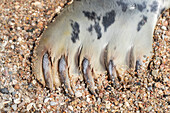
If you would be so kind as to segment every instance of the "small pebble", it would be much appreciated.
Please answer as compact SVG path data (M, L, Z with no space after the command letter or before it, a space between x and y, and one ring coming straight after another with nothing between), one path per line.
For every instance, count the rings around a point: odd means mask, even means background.
M69 108L72 112L73 111L73 107L72 106L68 106L68 110Z
M32 107L33 103L31 103L27 105L27 111L30 111Z
M164 21L163 24L163 26L168 26L168 21Z
M37 1L32 4L39 8L43 8L42 4L40 3L42 2Z
M52 100L52 98L45 98L44 101L44 103L46 103L50 100Z
M13 110L16 111L17 109L17 104L13 104L15 105L12 105Z
M16 80L12 80L13 84L13 85L17 84L18 81ZM14 65L14 68L18 67Z
M3 102L0 102L0 111L4 106Z
M110 109L110 101L106 101L106 105L105 105L107 109Z
M33 80L32 83L34 85L37 83L36 80Z
M155 85L157 88L161 88L163 86L160 82L156 82L158 83L155 83Z
M16 90L20 89L20 88L19 84L15 84L14 87Z
M125 102L125 105L128 107L130 107L130 104L127 102Z
M56 13L59 13L61 9L61 7L59 5L55 10Z
M82 95L83 94L79 91L78 90L75 94L76 97L81 97Z
M89 102L90 102L90 97L89 99L88 95L86 101Z
M62 7L64 7L64 3L61 2L60 5Z
M21 102L20 99L21 98L16 98L18 99L14 99L14 103L17 104L19 104Z
M147 109L148 112L152 110L152 106L149 106Z
M49 106L48 104L47 109L51 109L50 104Z
M25 96L24 100L25 98L25 103L30 103L31 101L29 97L28 96Z
M0 92L4 94L8 94L9 92L8 88L2 88L1 87Z
M51 100L50 105L53 106L57 105L57 103L52 101Z
M11 48L14 49L15 48L14 45L11 45Z
M38 107L41 108L42 108L42 104L38 104Z
M10 93L14 92L15 89L12 87L10 87L9 90Z
M161 29L166 31L167 30L166 26L162 26Z

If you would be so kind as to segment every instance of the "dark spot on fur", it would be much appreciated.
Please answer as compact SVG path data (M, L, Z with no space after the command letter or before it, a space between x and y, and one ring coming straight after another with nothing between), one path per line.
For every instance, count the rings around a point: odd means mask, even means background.
M91 24L90 27L88 29L89 32L92 32L93 28L93 26Z
M96 19L100 20L100 16L99 18L96 13L92 11L92 12L87 11L83 11L84 16L88 18L90 20L96 20Z
M127 12L126 11L128 7L128 4L123 2L123 0L119 0L121 1L117 1L118 6L121 6L123 12Z
M116 14L114 10L111 11L106 13L104 17L103 18L102 24L103 24L105 32L107 31L107 29L110 25L114 23Z
M99 24L100 23L95 22L94 28L97 34L97 39L100 39L102 37L101 28Z
M146 7L146 3L144 2L141 4L137 4L137 7L140 12L142 12Z
M101 28L98 22L94 22L96 23L94 25L90 25L90 26L87 30L92 34L93 29L94 29L97 35L97 39L100 39L102 37Z
M141 30L142 26L144 26L147 21L147 17L145 16L144 15L142 19L138 24L137 31L139 32Z
M97 39L100 39L102 37L101 28L98 22L94 22L96 23L94 25L90 25L90 26L87 30L92 34L93 29L94 29L97 35Z
M76 43L76 40L79 40L79 35L80 31L79 24L78 23L73 21L72 19L71 21L72 32L71 36L72 34L71 39L73 43Z
M151 12L156 12L158 9L158 2L157 1L153 1L152 5L150 5L151 9Z
M90 25L90 26L87 30L92 33L93 29L94 29L97 35L97 39L100 39L102 37L101 28L99 24L100 18L100 16L96 16L98 15L96 13L92 11L92 12L87 11L83 11L84 16L88 18L89 20L94 21L94 25Z

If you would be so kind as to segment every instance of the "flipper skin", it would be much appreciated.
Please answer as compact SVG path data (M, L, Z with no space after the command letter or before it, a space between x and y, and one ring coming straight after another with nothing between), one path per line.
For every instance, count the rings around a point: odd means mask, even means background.
M96 95L96 86L94 80L98 78L100 74L106 74L108 71L108 75L114 85L117 80L117 76L122 73L121 67L125 69L131 68L135 70L136 64L139 65L144 55L149 56L152 49L152 37L155 25L159 16L163 10L170 8L170 0L75 0L72 4L66 7L56 18L55 22L51 23L48 27L43 33L40 41L35 50L35 54L36 58L34 63L33 61L33 73L41 84L54 90L55 87L64 86L66 92L73 96L75 90L74 86L77 80L83 78L89 89L92 94Z

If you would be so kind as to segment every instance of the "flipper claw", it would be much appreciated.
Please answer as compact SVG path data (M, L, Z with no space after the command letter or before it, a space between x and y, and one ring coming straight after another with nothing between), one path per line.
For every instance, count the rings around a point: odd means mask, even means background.
M88 59L84 58L82 65L83 69L82 70L84 77L86 83L88 88L93 95L96 96L95 87L94 78L93 80L92 74L89 63Z
M71 97L72 96L73 98L74 94L74 93L72 89L71 89L69 76L68 73L68 68L66 62L65 57L62 56L60 60L59 61L59 74L61 81L62 84L64 84L64 86L66 93L69 93Z

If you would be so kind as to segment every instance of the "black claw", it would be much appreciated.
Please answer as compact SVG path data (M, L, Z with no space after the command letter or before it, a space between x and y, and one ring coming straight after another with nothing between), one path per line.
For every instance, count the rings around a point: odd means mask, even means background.
M53 89L53 82L51 72L51 61L50 61L48 53L45 53L43 57L42 63L43 73L45 81L46 86L51 89Z
M70 94L71 97L75 96L74 95L74 93L71 88L70 84L70 80L68 74L68 70L66 62L64 57L60 57L62 58L59 60L59 73L62 85L63 84L64 84L64 88L66 92L66 93Z
M112 82L113 87L116 87L116 81L117 75L116 68L112 60L110 60L108 68L109 76L109 77Z
M82 64L83 69L82 67L82 70L84 77L86 83L88 88L93 95L96 96L97 96L95 90L94 79L93 81L92 73L90 67L89 62L85 57Z
M135 76L139 77L138 76L138 70L140 69L140 65L141 65L139 60L136 61L135 72Z

